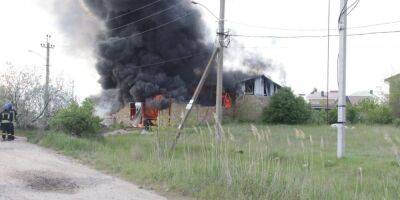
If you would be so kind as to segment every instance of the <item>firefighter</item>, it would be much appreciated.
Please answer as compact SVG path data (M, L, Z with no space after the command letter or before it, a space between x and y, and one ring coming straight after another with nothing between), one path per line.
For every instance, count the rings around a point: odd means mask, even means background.
M15 117L16 113L14 109L13 110L13 106L11 103L7 103L3 106L3 110L0 114L1 123L2 137L3 140L10 140L10 141L15 139L14 134L14 124L13 124Z

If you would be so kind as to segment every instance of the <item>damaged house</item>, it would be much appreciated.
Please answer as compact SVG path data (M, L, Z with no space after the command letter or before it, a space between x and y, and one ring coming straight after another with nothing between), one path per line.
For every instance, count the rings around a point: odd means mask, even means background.
M281 86L264 75L258 75L260 76L256 76L243 80L237 84L241 85L240 86L241 90L245 95L264 96L273 96L281 87Z
M263 109L269 104L270 97L274 95L282 86L263 75L258 75L237 82L235 88L226 88L223 96L224 112L224 117L227 119L236 119L242 121L260 121ZM180 103L170 100L168 108L164 110L160 110L145 106L149 102L140 103L136 102L132 102L115 115L118 123L122 123L127 126L134 126L141 127L146 125L140 122L137 116L142 116L162 126L175 126L180 122L186 107L186 103ZM215 105L201 105L195 104L189 120L189 124L205 124L214 120ZM215 87L206 86L202 91L202 93L209 94L205 96L214 96L213 101L215 101ZM163 97L159 96L154 97L159 99Z
M146 126L146 123L158 123L173 126L181 119L184 110L197 85L214 49L214 43L209 38L209 32L204 30L206 26L203 20L201 12L191 1L177 0L160 1L156 0L140 1L122 1L108 0L96 1L92 0L83 2L87 11L93 15L102 25L95 40L96 45L97 71L100 76L99 82L103 89L103 94L113 90L116 94L108 98L108 106L118 108L111 111L116 122L131 126ZM275 93L280 86L264 76L260 76L242 81L241 77L248 77L249 75L242 72L234 74L225 70L224 75L224 84L225 92L223 96L226 108L225 115L241 120L260 120L261 106L267 105L269 97ZM214 117L216 71L213 67L191 115L192 123L201 123L212 122ZM261 57L250 55L243 65L250 66L268 66ZM149 3L152 5L137 12L129 12L130 8L140 8ZM174 9L169 9L174 5ZM255 110L250 112L250 108Z

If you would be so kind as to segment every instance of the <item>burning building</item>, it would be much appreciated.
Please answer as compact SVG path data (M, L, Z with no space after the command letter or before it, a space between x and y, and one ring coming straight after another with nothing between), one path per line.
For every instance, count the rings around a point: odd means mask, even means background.
M96 48L95 52L97 61L96 68L100 76L100 83L109 101L103 104L114 113L124 108L129 107L125 116L141 116L145 119L152 119L159 118L157 114L171 111L172 113L188 101L197 85L214 48L214 45L205 24L202 20L201 14L190 1L184 0L82 0L78 1L62 1L65 5L80 2L85 11L102 24L101 28L93 30L97 32L95 42ZM215 91L216 73L214 67L210 74L200 95L197 102L199 108L207 108L204 115L212 116L216 96ZM226 91L225 99L231 98L233 105L240 90L237 81L250 77L244 72L224 72L224 87ZM246 63L254 63L258 66L267 66L257 57L251 56L246 59ZM63 20L74 15L70 14L63 16ZM146 124L142 118L139 124ZM78 24L76 19L67 21L73 21ZM135 108L149 108L144 110ZM77 37L77 33L71 37Z
M263 109L269 104L270 97L274 95L282 86L263 75L259 75L237 81L233 88L226 88L223 98L224 112L224 118L235 119L243 121L260 121ZM157 123L164 126L175 126L179 123L186 108L186 104L177 102L170 100L169 103L168 108L164 110L159 110L147 102L142 103L134 102L131 103L120 111L117 115L117 122L129 126L143 128L151 125ZM215 105L194 105L190 124L194 125L205 124L214 121ZM215 102L215 85L214 87L205 87L202 92L213 95L209 95L213 97ZM156 96L155 101L160 100L164 97L161 96Z

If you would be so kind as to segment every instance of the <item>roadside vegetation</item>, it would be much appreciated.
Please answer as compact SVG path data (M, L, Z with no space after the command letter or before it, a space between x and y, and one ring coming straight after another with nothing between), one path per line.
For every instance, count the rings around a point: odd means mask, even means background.
M82 102L82 106L76 103L72 103L66 108L59 111L50 121L50 125L53 130L59 131L79 136L91 134L96 134L101 128L101 119L94 115L95 107L94 103L89 99L87 99Z
M330 110L328 113L324 110L312 110L310 105L305 102L303 98L295 96L290 88L284 88L271 98L271 105L264 109L263 118L263 122L266 124L313 124L317 125L328 124L333 124L337 123L337 109ZM396 125L400 124L400 119L396 119L388 103L386 102L380 102L372 100L365 100L356 105L348 105L346 112L348 124L376 124L383 125L392 124Z
M400 199L400 193L400 143L399 128L390 123L400 124L399 120L394 118L386 104L367 101L348 109L349 121L346 138L346 157L340 160L336 159L336 130L327 124L325 111L312 111L304 100L295 96L289 88L282 90L272 98L270 107L264 111L264 123L259 124L241 123L231 123L223 126L223 143L215 143L215 132L213 126L199 126L186 128L176 149L171 152L170 147L176 132L173 128L156 128L149 134L142 135L139 130L131 130L129 134L104 137L96 133L100 130L100 119L94 116L94 104L88 99L80 105L73 103L56 113L51 121L52 130L45 132L26 132L29 141L78 159L87 164L108 173L136 183L147 189L153 189L162 194L192 197L200 199ZM329 113L328 117L335 121L335 109Z
M361 125L348 129L347 142L347 158L340 160L336 160L336 130L326 126L257 126L246 124L238 125L233 124L224 126L225 134L223 144L214 144L214 131L208 127L198 127L187 129L174 153L169 152L169 144L175 131L168 129L164 129L151 135L140 135L138 131L134 131L129 135L106 137L79 138L64 134L52 132L44 135L39 139L33 133L29 139L45 147L51 148L80 160L96 168L118 176L141 185L145 188L154 188L161 193L171 193L203 199L400 199L400 192L397 187L400 183L399 130L392 126L369 126Z

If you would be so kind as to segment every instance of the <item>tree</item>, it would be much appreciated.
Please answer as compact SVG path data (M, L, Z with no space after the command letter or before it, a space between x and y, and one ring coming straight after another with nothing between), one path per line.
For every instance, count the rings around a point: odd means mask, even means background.
M16 120L17 127L26 128L32 126L36 126L43 121L42 117L45 106L50 106L50 114L53 115L60 109L64 108L72 102L74 98L71 91L66 86L65 82L61 79L56 79L50 87L51 102L44 102L44 85L41 83L42 77L33 70L28 70L18 69L10 65L11 66L7 66L7 70L2 72L0 75L0 103L11 102L14 106L18 114Z
M281 88L272 98L269 106L265 108L263 115L263 121L267 123L271 123L276 124L280 123L285 124L297 124L306 123L310 119L311 115L311 108L305 101L302 97L296 97L290 88Z

